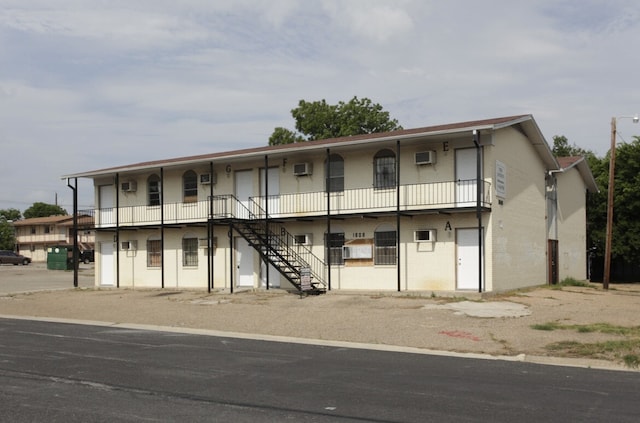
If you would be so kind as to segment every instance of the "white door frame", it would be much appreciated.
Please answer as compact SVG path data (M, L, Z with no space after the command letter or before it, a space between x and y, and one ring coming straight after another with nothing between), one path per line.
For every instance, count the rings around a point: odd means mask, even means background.
M477 148L463 148L455 150L455 164L456 196L456 205L460 207L476 205L477 191Z
M100 250L100 286L114 286L114 246L112 241L107 242L100 242L99 246Z
M239 218L250 218L246 209L250 210L249 199L253 194L253 170L240 170L235 172L235 195L240 204L235 214Z
M236 280L235 286L240 287L254 287L254 274L253 270L254 256L254 250L243 237L235 237L234 241L235 247Z
M456 290L478 290L479 253L478 236L478 227L474 228L456 228ZM482 289L484 292L485 280L485 256L483 247L482 264Z

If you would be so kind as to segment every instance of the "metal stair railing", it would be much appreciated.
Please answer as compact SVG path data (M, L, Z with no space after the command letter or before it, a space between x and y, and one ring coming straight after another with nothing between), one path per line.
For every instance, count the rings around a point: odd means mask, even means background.
M306 245L296 244L294 240L294 236L281 225L276 225L268 222L266 211L262 209L258 203L251 199L245 204L232 195L220 195L210 197L210 219L227 219L231 224L256 250L298 289L302 290L301 270L306 267L310 272L312 289L316 291L326 291L326 267L323 261L314 254Z

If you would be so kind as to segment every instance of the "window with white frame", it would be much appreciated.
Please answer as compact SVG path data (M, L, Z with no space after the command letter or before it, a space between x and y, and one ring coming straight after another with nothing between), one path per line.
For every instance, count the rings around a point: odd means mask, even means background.
M162 261L162 244L160 239L154 238L149 238L147 241L147 267L161 267Z
M160 205L161 201L161 185L160 176L154 174L149 177L147 182L148 188L148 206L156 206Z
M197 202L198 186L197 179L198 181L197 174L193 171L189 170L183 174L183 202L188 203Z
M341 155L335 154L329 155L329 160L328 173L326 182L329 192L344 192L344 160Z
M396 186L396 160L395 153L387 148L378 152L374 157L374 188L378 189L393 188Z
M345 241L345 236L344 232L333 232L327 236L325 233L325 257L330 260L331 265L344 265L343 248Z
M188 267L198 266L198 238L194 236L190 236L186 235L182 240L183 262L183 266Z
M395 229L386 227L382 227L374 232L374 264L379 265L395 265L397 261L397 233Z

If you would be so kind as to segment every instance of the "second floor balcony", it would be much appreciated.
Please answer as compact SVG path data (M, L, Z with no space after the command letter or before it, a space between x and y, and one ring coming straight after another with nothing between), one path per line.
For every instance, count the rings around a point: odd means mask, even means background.
M239 199L232 195L215 195L208 199L190 203L168 203L161 206L121 206L117 212L115 208L96 209L95 218L97 228L185 224L205 222L209 219L264 219L268 213L269 218L318 218L329 214L333 216L344 216L373 213L391 213L399 210L406 213L416 213L426 211L462 211L477 207L478 187L476 179L455 181L401 185L398 192L395 188L385 189L366 188L352 189L330 193L328 198L326 191L251 197L247 199ZM480 204L485 210L491 206L491 183L482 180Z

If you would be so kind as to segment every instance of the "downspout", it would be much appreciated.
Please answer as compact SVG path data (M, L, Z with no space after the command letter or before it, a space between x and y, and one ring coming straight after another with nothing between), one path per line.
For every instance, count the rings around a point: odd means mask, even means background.
M161 188L160 192L161 218L161 288L165 288L165 269L164 256L165 258L164 249L165 248L164 241L164 195L164 174L162 166L160 169L160 178Z
M119 173L116 173L115 180L116 202L116 287L119 288L120 286L120 239L119 216L120 212L119 197Z
M483 271L483 265L482 261L483 255L483 247L482 249L483 241L482 218L482 204L481 200L483 189L481 177L482 152L480 144L480 134L478 130L473 130L473 141L477 152L476 175L476 214L478 221L478 292L482 293Z
M330 161L330 150L328 147L326 150L327 159L326 157L326 180L325 187L327 199L327 216L326 214L327 230L326 244L327 248L327 278L328 290L331 291L331 224L330 209L331 205L330 198L331 191L330 190L330 168L331 170Z
M400 292L401 290L401 268L400 261L401 257L400 252L400 194L400 140L396 140L396 230L396 262L397 274L397 291Z
M264 174L264 182L265 190L264 194L265 202L265 227L266 233L265 233L267 245L266 248L266 253L263 259L265 266L266 278L265 276L266 284L266 288L268 291L270 287L269 270L269 261L267 260L267 256L269 253L269 249L271 246L269 231L269 189L268 176L269 166L268 155L264 155L264 165L265 169Z
M73 231L72 229L73 237L73 260L74 270L73 281L74 287L78 288L78 271L79 265L78 242L78 220L77 216L78 212L78 207L77 182L77 178L74 178L74 185L72 186L67 178L67 183L68 187L72 189L73 193Z

